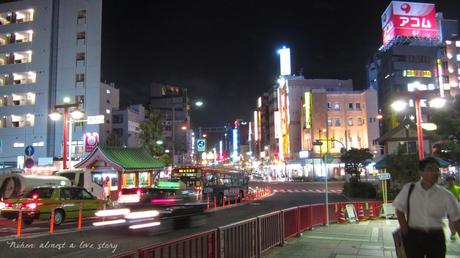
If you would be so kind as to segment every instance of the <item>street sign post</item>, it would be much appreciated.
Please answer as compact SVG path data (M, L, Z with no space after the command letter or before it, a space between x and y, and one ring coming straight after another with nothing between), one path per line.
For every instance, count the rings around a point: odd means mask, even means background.
M197 139L196 143L197 145L197 151L200 152L205 152L206 150L206 140L204 139Z
M387 203L387 180L390 180L391 178L391 174L389 173L379 173L378 175L380 181L381 179L381 183L382 195L383 203Z
M391 174L389 173L379 173L378 176L380 180L390 180L391 178Z
M30 158L30 157L26 159L25 162L25 167L27 168L31 168L33 167L35 163L33 159L34 158Z
M35 151L33 146L32 145L28 145L25 149L25 155L28 156L33 156L34 152Z
M333 159L333 157L329 154L326 153L323 157L323 161L327 164L328 164L332 163Z

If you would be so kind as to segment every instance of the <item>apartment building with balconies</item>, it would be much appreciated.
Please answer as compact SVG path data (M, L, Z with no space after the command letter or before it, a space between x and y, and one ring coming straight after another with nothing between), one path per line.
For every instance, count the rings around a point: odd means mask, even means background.
M47 115L54 110L55 105L63 104L63 97L69 97L71 102L80 104L80 109L85 113L85 117L99 115L107 108L102 106L100 99L105 92L101 90L100 75L102 0L87 1L77 0L58 1L54 0L25 0L0 4L0 161L14 166L20 156L24 156L24 147L31 145L35 148L34 159L42 157L62 157L63 149L68 144L63 144L63 120L55 122L50 120ZM88 124L83 121L74 125L71 141L82 142L86 132L105 133L102 124Z

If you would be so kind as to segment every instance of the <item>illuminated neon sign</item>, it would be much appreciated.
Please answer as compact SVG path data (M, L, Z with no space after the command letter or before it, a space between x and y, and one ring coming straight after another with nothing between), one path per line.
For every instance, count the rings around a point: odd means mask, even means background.
M280 56L280 75L291 75L291 66L290 49L285 47L281 48L283 49L278 50L278 52Z
M436 16L435 5L428 3L402 2L394 1L389 4L389 5L381 17L383 38L383 45L387 45L391 40L398 36L424 38L428 38L437 39L439 34L438 35Z
M306 91L304 95L305 107L305 128L310 129L312 125L312 94L310 91Z

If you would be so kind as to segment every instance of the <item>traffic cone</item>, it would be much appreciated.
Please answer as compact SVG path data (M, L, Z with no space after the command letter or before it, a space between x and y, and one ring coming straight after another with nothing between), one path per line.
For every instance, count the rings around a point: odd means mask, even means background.
M345 216L344 210L343 208L339 211L338 218L338 223L341 224L345 224L347 222Z
M372 220L376 219L374 212L374 208L372 203L369 204L368 215L368 219Z
M358 204L359 208L358 215L358 220L361 221L365 221L366 219L364 215L364 213L363 209L362 204Z

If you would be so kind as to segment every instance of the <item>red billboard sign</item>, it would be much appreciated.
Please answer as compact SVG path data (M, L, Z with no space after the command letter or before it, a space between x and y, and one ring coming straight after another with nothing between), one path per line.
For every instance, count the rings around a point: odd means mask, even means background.
M387 45L392 39L398 36L425 38L430 38L434 39L438 38L438 31L437 27L435 5L428 3L400 2L398 1L392 1L381 17L383 34L383 45Z
M86 133L85 136L85 151L87 152L91 152L95 147L96 149L97 144L99 141L99 134L94 132L95 133Z

